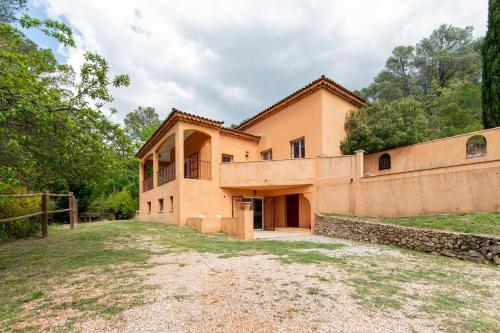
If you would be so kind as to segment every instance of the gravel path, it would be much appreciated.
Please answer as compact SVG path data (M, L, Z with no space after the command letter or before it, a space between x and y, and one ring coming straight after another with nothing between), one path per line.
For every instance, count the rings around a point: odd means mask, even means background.
M161 286L149 304L128 310L111 320L100 318L91 319L80 326L79 330L89 332L299 332L433 332L434 323L428 320L410 319L396 311L370 312L360 306L351 296L351 287L345 282L349 277L349 273L340 270L333 265L321 264L310 265L296 264L283 264L272 256L261 255L220 258L216 254L183 253L156 257L153 262L157 264L149 273L149 283ZM380 255L389 252L400 256L399 251L379 247L342 242L350 245L337 251L336 255L349 254ZM321 242L340 242L329 238L312 235L297 234L289 236L289 241L300 240L311 240Z
M407 332L413 331L432 332L432 324L408 319L397 313L369 314L349 296L348 287L341 281L348 277L333 267L326 265L284 265L268 256L237 257L226 259L219 259L216 255L187 253L180 255L169 255L156 258L155 262L162 264L155 268L150 283L163 285L152 304L125 311L117 320L109 321L98 318L85 323L81 330L88 332L289 332ZM324 282L310 277L315 276L336 276L332 281Z

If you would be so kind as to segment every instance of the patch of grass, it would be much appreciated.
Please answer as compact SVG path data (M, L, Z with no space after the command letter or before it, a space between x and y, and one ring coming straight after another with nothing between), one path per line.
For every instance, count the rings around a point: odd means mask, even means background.
M320 293L320 289L318 288L313 287L309 287L307 290L307 294L310 295L316 295Z
M112 314L127 308L130 300L136 295L144 294L146 290L141 290L141 280L137 275L137 271L151 266L146 260L157 254L140 245L138 238L145 233L153 233L155 230L147 230L145 225L128 222L82 224L72 231L59 225L49 227L49 237L45 239L33 238L0 244L0 300L0 332L10 330L18 325L25 327L28 322L44 317L57 316L62 310L76 310L83 317L101 312ZM125 290L119 289L132 280L137 283L136 287ZM57 292L68 288L68 294L63 298L57 297ZM32 330L37 331L47 329L33 324ZM36 317L30 310L34 305L38 311ZM113 247L124 243L132 246Z
M412 227L436 229L453 231L467 233L471 233L491 235L500 236L500 212L490 212L488 213L476 213L454 214L445 215L423 216L399 217L378 218L381 222L398 225Z
M364 304L371 304L377 307L387 307L397 309L401 308L401 288L395 285L385 282L375 281L371 279L355 278L349 280L350 282L355 288L355 292L353 296L358 299Z
M491 317L481 316L477 316L468 319L465 323L464 327L467 332L474 333L483 333L498 332L500 329L500 316Z
M201 252L220 254L219 258L227 258L260 254L277 256L277 259L284 263L298 263L311 264L325 262L337 262L342 260L314 250L322 249L329 250L335 250L344 247L344 244L336 243L317 243L305 241L296 241L290 242L274 240L264 240L242 241L230 236L221 234L203 235L190 228L180 228L173 226L166 226L167 231L175 230L175 237L163 238L162 243L170 248L179 250Z
M449 292L437 292L436 294L429 298L427 303L422 307L424 311L433 313L442 312L450 312L459 310L466 306L470 306L477 302L470 300L466 301L466 300L459 298L455 293Z

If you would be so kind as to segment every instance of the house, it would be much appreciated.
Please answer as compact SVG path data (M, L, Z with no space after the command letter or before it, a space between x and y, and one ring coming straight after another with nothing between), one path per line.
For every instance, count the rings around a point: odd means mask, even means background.
M367 105L366 101L330 79L323 76L231 129L223 126L223 122L202 117L174 109L136 155L143 162L140 168L140 220L182 225L191 225L204 232L234 229L230 233L236 234L248 226L236 226L243 218L242 207L250 207L252 214L247 216L252 229L299 228L314 229L314 217L316 212L372 216L412 215L474 211L498 211L500 207L500 128L481 131L366 155L360 150L354 155L341 155L340 142L346 135L344 125L346 115L352 110Z

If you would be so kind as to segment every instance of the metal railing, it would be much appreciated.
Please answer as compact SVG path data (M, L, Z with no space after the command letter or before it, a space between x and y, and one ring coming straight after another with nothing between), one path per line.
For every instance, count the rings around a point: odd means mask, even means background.
M144 180L142 184L143 192L149 191L149 190L153 189L153 176L151 176Z
M158 172L158 185L162 185L172 181L175 180L175 162L172 162L160 170Z
M196 179L211 180L211 161L193 160L188 159L184 161L184 178L192 179Z

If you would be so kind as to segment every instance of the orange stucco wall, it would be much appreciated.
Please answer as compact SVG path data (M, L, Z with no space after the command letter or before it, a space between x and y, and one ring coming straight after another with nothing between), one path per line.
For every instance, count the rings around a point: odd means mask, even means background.
M321 155L322 151L322 137L321 118L322 90L313 93L275 113L250 127L244 131L261 137L258 147L260 153L272 148L273 159L278 160L291 158L291 151L290 142L301 137L305 137L305 151L306 157L315 157Z
M346 114L355 107L325 90L320 89L244 130L261 137L254 140L233 135L217 128L180 121L176 122L151 149L142 155L157 173L163 163L157 153L166 141L176 143L169 153L169 160L176 163L176 180L159 186L157 180L152 190L140 193L140 220L185 225L189 223L199 227L199 221L207 221L205 227L209 229L210 221L230 221L233 217L233 196L262 197L275 197L275 222L277 227L286 227L286 194L299 194L299 226L314 228L314 212L375 216L411 215L476 211L499 211L500 204L500 128L388 150L391 157L391 170L378 171L378 158L382 153L364 155L360 152L351 156L341 156L339 145L344 135L344 121ZM200 160L210 161L211 179L185 179L183 175L183 161L193 152L198 152ZM468 138L477 134L486 136L488 149L485 157L465 158L465 144ZM306 159L290 159L290 140L305 137ZM259 153L272 148L273 161L262 161ZM234 163L221 163L222 154L233 155ZM166 208L160 213L158 201L162 197ZM145 167L139 169L141 181L145 178ZM214 229L220 229L223 224L216 222ZM170 196L175 204L170 212ZM151 202L151 212L147 211L147 202ZM185 138L183 133L194 133Z
M496 160L500 159L500 132L499 128L479 131L456 136L403 147L372 154L366 155L364 161L364 169L365 173L374 174L389 174L398 172L418 170L461 164L465 164ZM487 142L487 153L485 156L469 158L466 157L466 143L468 139L475 135L481 135L485 137ZM378 170L378 163L380 156L387 152L391 157L391 168L387 170Z

